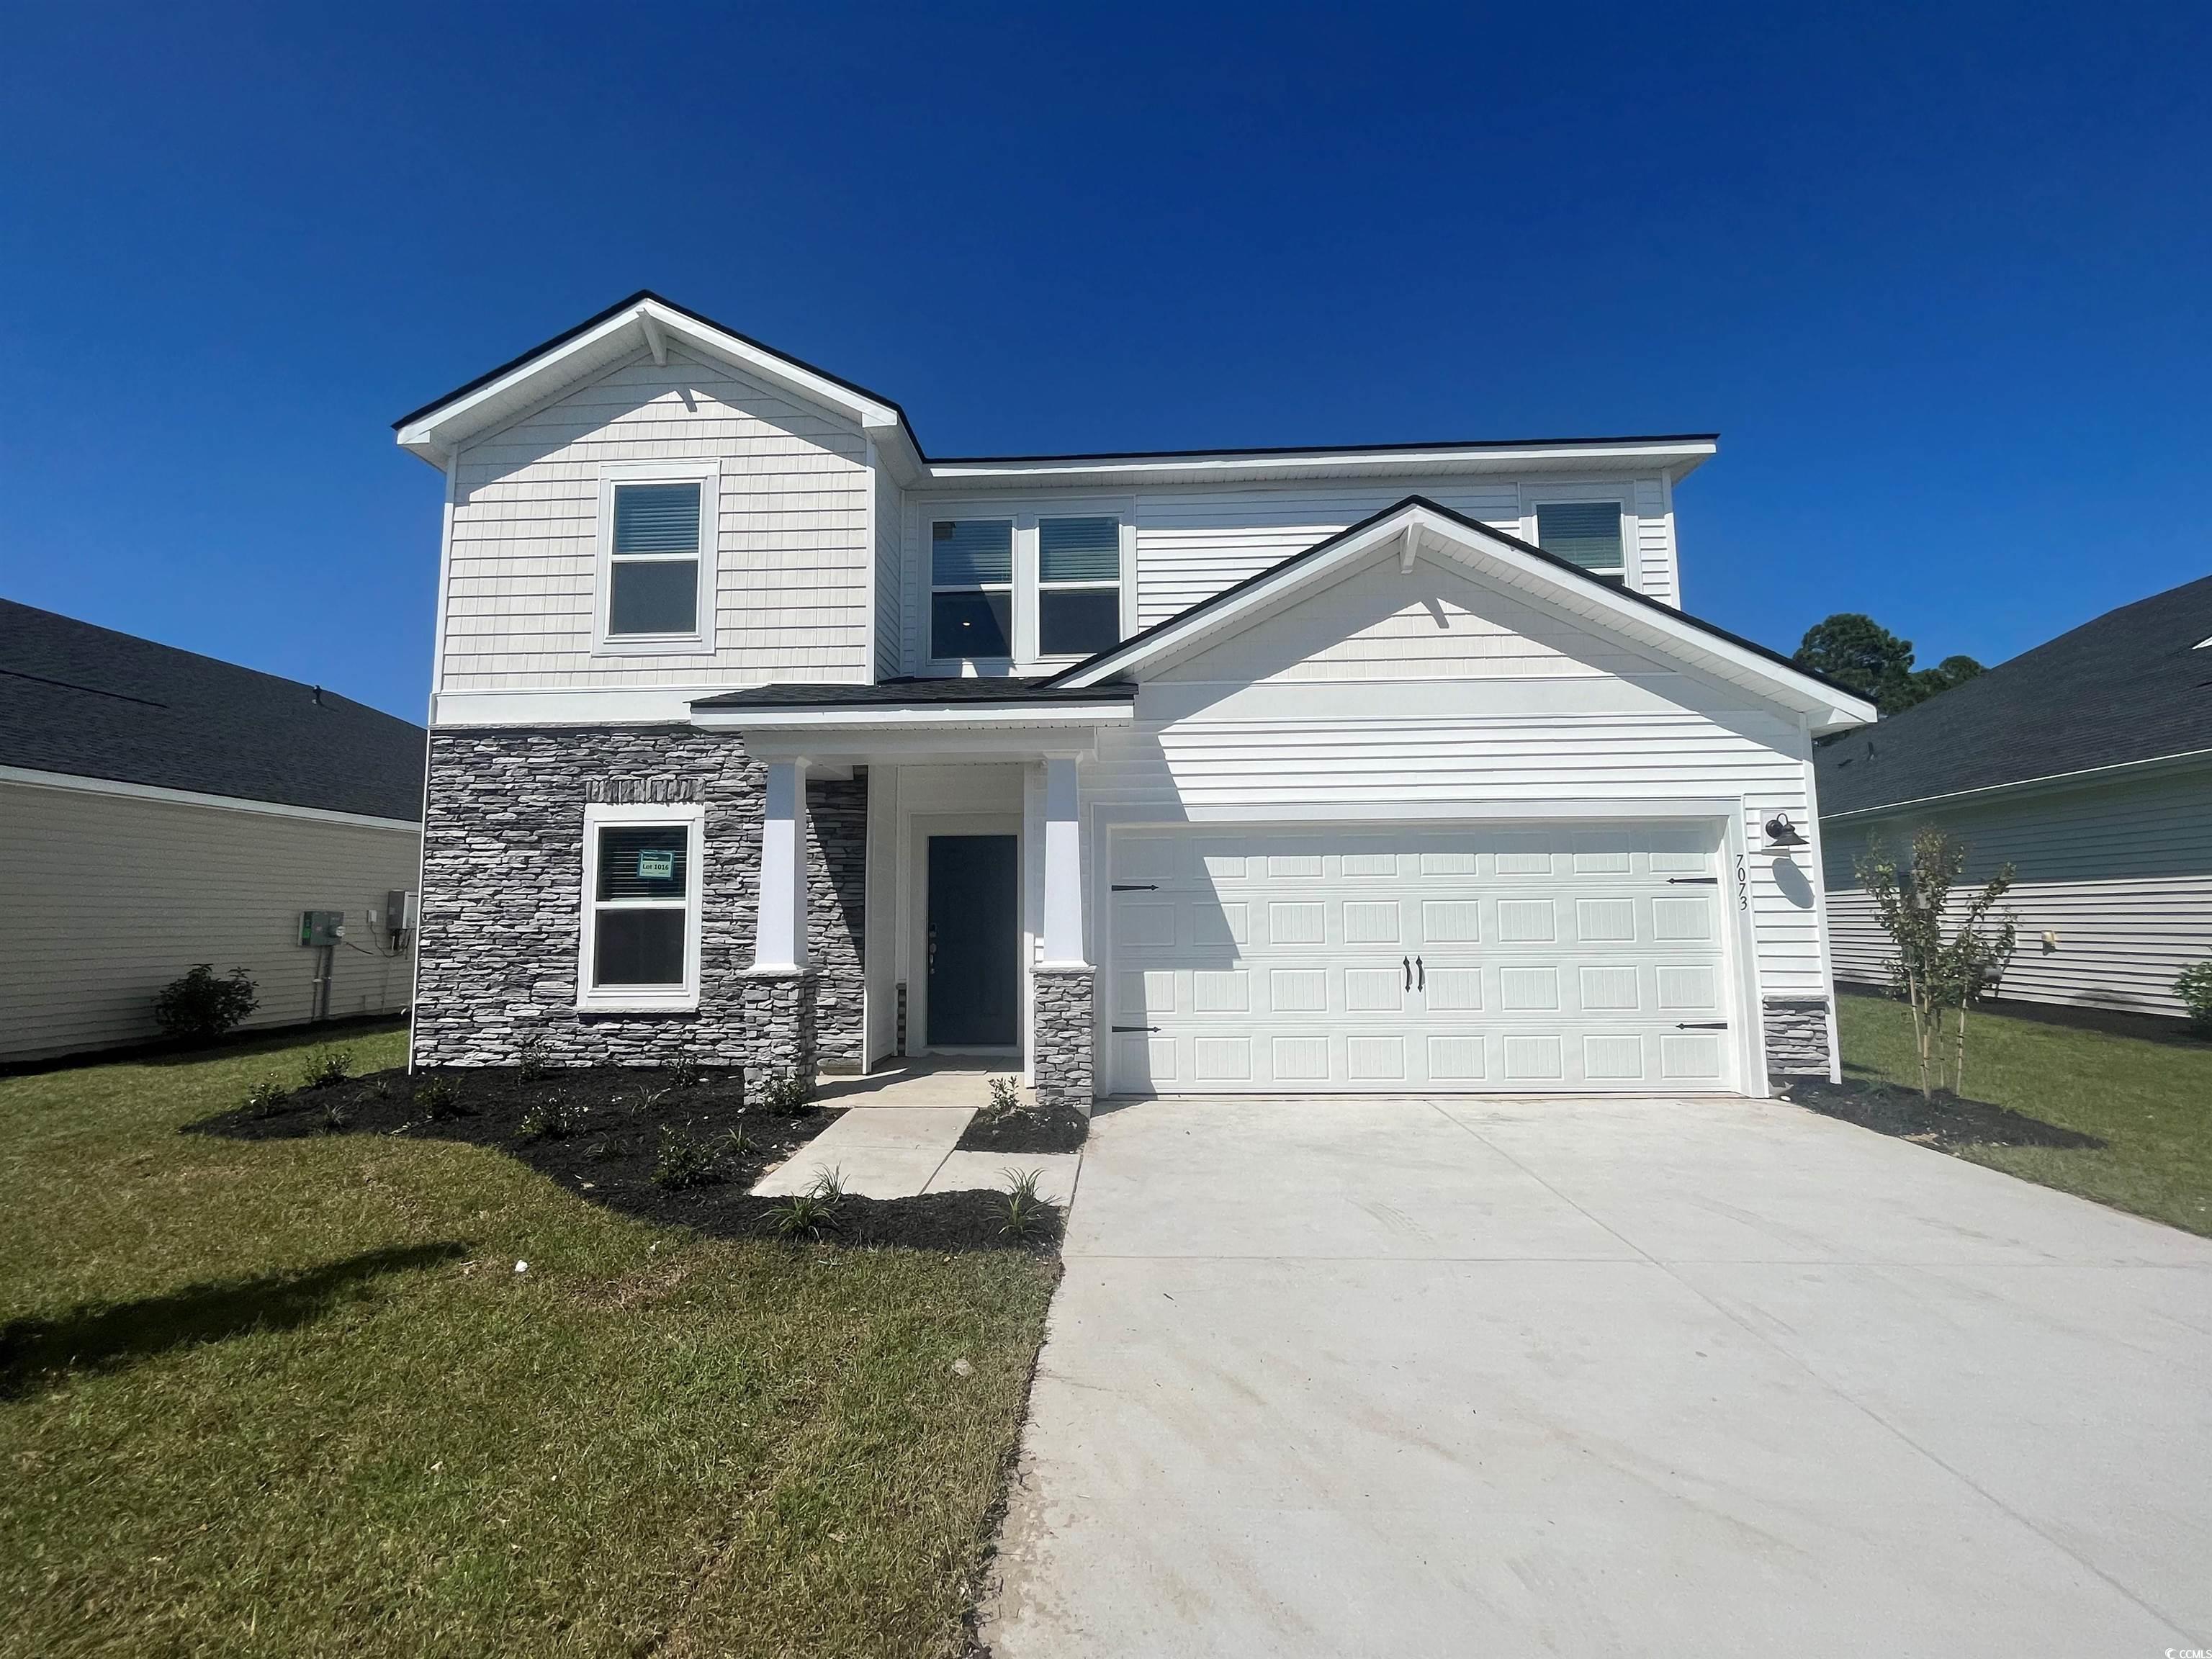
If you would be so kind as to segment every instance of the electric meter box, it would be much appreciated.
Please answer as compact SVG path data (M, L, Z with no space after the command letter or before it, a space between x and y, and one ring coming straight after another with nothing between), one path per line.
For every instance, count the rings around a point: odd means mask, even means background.
M416 926L416 894L411 890L392 890L386 893L384 908L384 930L386 935L394 939L412 933Z
M301 945L319 947L333 945L342 941L344 936L344 912L337 910L309 910L301 912L299 942Z

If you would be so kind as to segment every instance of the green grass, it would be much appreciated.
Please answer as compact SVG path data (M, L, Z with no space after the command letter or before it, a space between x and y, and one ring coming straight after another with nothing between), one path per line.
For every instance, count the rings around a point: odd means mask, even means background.
M603 1213L484 1149L361 1135L246 1144L175 1133L176 1126L233 1104L260 1078L295 1082L314 1043L270 1042L185 1063L143 1060L0 1081L0 1322L12 1322L0 1389L0 1655L957 1654L988 1517L1014 1437L1053 1278L1051 1266L1014 1253L945 1256L711 1240ZM398 1032L351 1039L357 1071L398 1062Z
M1972 1145L1960 1155L2007 1172L2203 1234L2212 1235L2212 1044L2155 1041L2066 1027L1995 1013L1976 1013L1969 1018L1965 1093L2045 1121L2103 1138L2109 1145L2093 1151ZM1908 1010L1902 1003L1863 995L1839 997L1838 1015L1846 1077L1879 1077L1916 1089L1919 1079Z

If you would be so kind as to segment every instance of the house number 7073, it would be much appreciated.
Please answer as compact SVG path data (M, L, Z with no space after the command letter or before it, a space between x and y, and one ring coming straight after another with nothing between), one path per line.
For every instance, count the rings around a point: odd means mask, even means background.
M1744 856L1740 852L1735 857L1735 881L1737 888L1740 910L1747 910L1747 880Z

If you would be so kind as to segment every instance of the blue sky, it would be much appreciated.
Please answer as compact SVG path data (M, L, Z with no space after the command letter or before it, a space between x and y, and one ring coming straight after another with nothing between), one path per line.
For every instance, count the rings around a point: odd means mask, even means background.
M0 75L0 594L308 680L419 719L427 686L440 481L391 443L392 418L642 286L898 398L939 454L1718 430L1723 450L1677 494L1687 607L1783 650L1827 612L1864 609L1917 643L1923 665L1958 650L1995 662L2110 606L2212 571L2203 503L2212 412L2203 392L2212 336L2212 14L2204 8L1553 8L1100 9L371 7L243 9L10 7Z

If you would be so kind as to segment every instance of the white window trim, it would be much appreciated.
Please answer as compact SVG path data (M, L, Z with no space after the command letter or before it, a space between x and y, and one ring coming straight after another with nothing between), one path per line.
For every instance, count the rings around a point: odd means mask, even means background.
M1013 662L1019 651L1020 525L1016 514L1002 507L981 507L956 511L931 509L924 514L922 542L924 589L921 623L931 667L953 672L970 665L1007 665ZM939 658L935 653L934 598L940 593L1006 593L1008 597L1009 654L1005 656ZM961 520L1005 520L1010 522L1010 574L1007 581L939 584L934 574L934 526L937 523Z
M708 460L629 463L606 465L600 474L596 544L592 654L601 656L678 656L711 654L715 647L720 462ZM610 635L608 632L612 580L615 495L617 485L698 483L701 487L701 522L697 559L699 586L696 614L699 627L685 634Z
M925 675L957 675L975 667L1023 674L1067 666L1085 659L1089 653L1042 655L1040 648L1040 581L1039 520L1048 518L1111 517L1120 526L1120 635L1125 641L1137 632L1137 544L1135 501L1128 497L1071 496L1064 499L921 499L920 538L922 548L922 648ZM939 590L929 563L935 522L965 519L1012 519L1014 526L1010 658L974 659L936 657L930 615L932 597ZM1103 589L1104 582L1052 583L1054 590Z
M579 890L580 917L575 1007L580 1012L691 1012L698 1007L705 878L703 805L672 805L586 803L584 808L584 832ZM687 891L684 982L678 987L600 989L592 984L598 903L596 897L599 831L606 826L684 825L686 836ZM673 908L668 901L647 901L636 908Z
M1644 585L1638 558L1639 541L1633 483L1625 482L1598 483L1524 484L1522 488L1521 539L1540 547L1538 511L1543 506L1612 501L1620 507L1624 584L1629 590L1642 592Z

